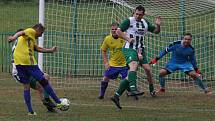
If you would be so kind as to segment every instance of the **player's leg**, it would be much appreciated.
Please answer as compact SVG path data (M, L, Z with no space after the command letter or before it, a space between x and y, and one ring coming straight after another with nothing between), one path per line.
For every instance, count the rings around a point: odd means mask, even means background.
M121 82L120 83L118 88L113 97L111 97L111 99L119 109L123 108L120 106L119 98L128 87L129 89L129 84L128 80L124 79L123 79L119 81Z
M34 78L38 80L40 84L44 89L52 98L57 104L59 107L59 108L63 106L61 103L60 99L59 99L53 89L49 83L47 79L45 79L44 75L43 77L44 73L39 69L38 65L33 65L35 66L30 66L29 68L29 72Z
M23 95L25 102L26 105L28 109L28 114L31 115L35 115L37 114L33 111L31 102L30 89L30 83L29 85L30 81L28 75L26 72L26 66L18 65L16 65L17 73L18 71L17 76L19 78L17 78L19 82L23 84L24 88Z
M100 86L100 90L98 99L104 99L104 97L106 90L108 86L109 78L107 76L108 71L107 73L108 69L105 73L105 74L102 81L101 82Z
M171 73L166 69L161 69L159 72L159 79L160 87L159 92L165 92L165 78L164 77L169 74Z
M106 91L106 89L108 85L109 80L112 79L116 79L118 77L120 70L120 68L116 67L110 67L109 69L105 71L103 79L103 81L101 81L100 93L99 94L99 99L103 99Z
M165 76L174 72L178 69L177 65L170 62L168 62L165 67L166 68L162 68L159 72L159 79L160 87L159 92L165 92Z
M47 105L47 109L51 112L52 112L56 111L52 108L56 107L56 106L52 101L50 98L49 94L45 91L43 91L43 93L44 99ZM50 76L46 73L44 73L44 75L45 79L49 81L50 80ZM50 83L49 82L49 84L50 84Z
M150 94L152 97L156 96L156 92L154 88L154 82L150 66L148 63L145 51L144 50L143 48L142 50L142 54L143 58L140 60L138 61L141 63L139 63L143 68L147 77L147 81L149 82L149 88Z
M29 79L30 81L30 86L32 89L37 90L41 101L42 101L43 105L47 107L45 108L47 108L49 112L55 112L54 108L55 106L55 105L50 99L48 94L44 91L42 86L38 83L38 81L31 76Z
M206 93L204 94L211 94L211 91L208 90L207 86L203 83L201 78L199 76L193 69L192 65L186 64L187 65L183 65L183 67L182 71L183 71L187 74L194 80L195 80L196 84Z
M119 86L113 97L111 97L111 99L119 109L123 108L120 106L119 98L128 87L129 89L129 83L127 79L126 81L126 78L128 74L128 67L121 67L123 68L119 68L119 72L121 76L122 80L121 78Z
M16 67L14 63L12 63L12 76L16 82L19 82L20 78L19 80L18 73Z
M98 99L104 99L104 97L106 90L108 86L109 78L108 78L104 76L102 81L101 82L100 86L100 90Z
M128 79L129 83L130 91L133 92L137 90L137 81L136 83L137 77L137 72L136 71L138 66L138 62L136 61L131 61L129 64Z
M138 63L138 59L137 52L135 50L127 48L123 48L122 51L125 57L126 61L127 65L128 63L129 68L128 75L129 87L131 91L131 96L140 95L138 94L143 94L142 92L138 92L137 89L137 83L136 85L137 81L136 83L137 78L137 74L136 70L137 72Z

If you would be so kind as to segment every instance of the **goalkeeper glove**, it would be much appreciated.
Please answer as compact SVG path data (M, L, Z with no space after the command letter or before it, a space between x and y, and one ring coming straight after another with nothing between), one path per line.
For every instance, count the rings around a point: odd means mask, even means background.
M149 64L151 65L155 65L159 59L160 58L156 57L152 59Z
M200 75L201 77L201 74L200 69L196 68L195 69L195 70L199 77Z

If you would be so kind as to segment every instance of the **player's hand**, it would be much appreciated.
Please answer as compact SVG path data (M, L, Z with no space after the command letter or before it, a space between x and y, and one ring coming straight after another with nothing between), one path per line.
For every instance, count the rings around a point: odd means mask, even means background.
M9 43L15 40L16 40L16 38L12 36L10 36L9 35L8 40Z
M142 50L140 47L138 50L138 59L141 60L143 59Z
M127 40L129 43L133 43L135 41L134 38L130 38Z
M200 75L201 77L201 73L200 69L196 68L195 69L195 70L199 77Z
M57 46L53 46L51 49L52 52L56 52L58 48Z
M143 57L141 53L138 53L138 59L141 60L143 59Z
M156 57L152 59L149 64L151 65L155 65L157 63L158 59L158 57L157 59Z
M108 70L110 67L108 63L104 64L106 70Z
M158 16L155 21L155 24L160 26L161 24L161 18L162 17Z

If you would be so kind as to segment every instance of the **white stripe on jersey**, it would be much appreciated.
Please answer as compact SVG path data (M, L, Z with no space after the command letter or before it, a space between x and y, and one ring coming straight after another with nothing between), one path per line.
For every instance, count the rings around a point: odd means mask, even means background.
M143 19L140 20L142 21L136 21L134 17L129 17L130 22L130 26L126 31L127 35L131 37L129 38L133 38L136 40L132 43L126 42L125 46L123 47L128 48L132 48L136 50L139 48L145 47L144 46L144 36L147 32L148 30L148 26L147 22Z

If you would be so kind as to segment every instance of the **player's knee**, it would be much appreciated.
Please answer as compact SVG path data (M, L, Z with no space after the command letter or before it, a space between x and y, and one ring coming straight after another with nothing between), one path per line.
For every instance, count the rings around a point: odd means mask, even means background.
M132 61L129 65L130 72L131 71L136 71L138 66L138 63L136 61Z
M40 85L37 81L36 86L36 90L40 91L38 92L43 92L43 87L42 89L41 83Z
M48 80L44 79L42 80L39 81L39 82L41 86L46 87L44 86L48 85Z
M168 70L162 69L159 71L159 76L164 76L168 74L167 71Z
M103 79L103 81L109 82L110 79L108 77L104 76Z
M30 90L30 84L23 84L24 90Z

